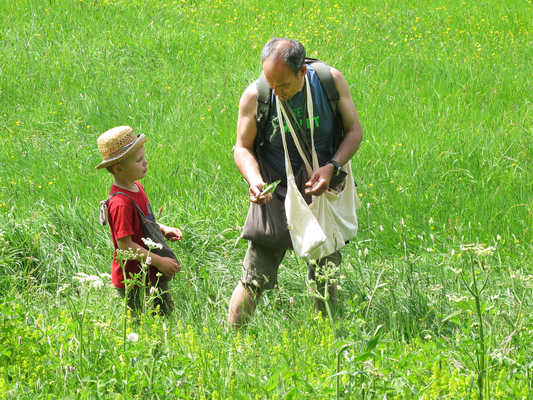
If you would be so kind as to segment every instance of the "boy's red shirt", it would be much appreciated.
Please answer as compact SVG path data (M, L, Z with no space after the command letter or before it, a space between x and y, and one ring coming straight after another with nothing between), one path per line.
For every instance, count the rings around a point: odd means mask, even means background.
M119 262L116 258L117 250L117 240L127 236L132 236L133 241L143 247L146 248L142 240L144 233L142 225L136 207L129 198L121 195L116 195L109 201L108 208L109 223L113 244L115 249L113 257L111 278L115 287L124 287L124 278L122 268ZM110 195L116 192L122 192L133 198L145 215L149 216L149 201L146 195L143 187L139 182L135 182L139 189L137 193L112 185L110 191ZM140 270L140 262L133 260L127 260L125 269L128 279L132 273L138 273ZM155 267L149 266L148 279L151 283L155 283L157 279L156 275L157 271Z

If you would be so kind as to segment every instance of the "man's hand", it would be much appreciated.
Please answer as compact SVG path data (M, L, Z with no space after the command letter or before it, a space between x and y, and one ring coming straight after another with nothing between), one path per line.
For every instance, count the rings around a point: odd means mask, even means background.
M265 184L262 180L255 183L250 184L249 189L249 191L250 201L259 204L264 204L271 200L272 199L272 195L271 193L264 195L261 194L262 191L265 185Z
M334 166L331 164L327 164L314 171L311 177L305 184L305 193L310 195L319 196L328 189L334 170Z
M172 278L173 275L181 270L181 267L177 261L172 258L168 257L158 257L157 261L154 259L152 263L158 270L169 278Z

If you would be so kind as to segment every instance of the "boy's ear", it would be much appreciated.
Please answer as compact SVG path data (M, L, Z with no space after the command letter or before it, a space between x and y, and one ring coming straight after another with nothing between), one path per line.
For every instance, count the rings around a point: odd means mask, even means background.
M120 172L122 169L120 161L119 163L114 164L110 166L109 167L109 171L113 174L117 173L115 172Z

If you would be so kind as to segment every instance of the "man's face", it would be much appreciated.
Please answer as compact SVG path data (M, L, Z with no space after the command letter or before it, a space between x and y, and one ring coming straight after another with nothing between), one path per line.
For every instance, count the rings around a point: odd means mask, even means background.
M306 70L306 66L304 64L296 74L288 67L285 64L282 60L267 58L263 63L263 72L268 83L274 92L274 94L284 101L290 99L302 89L304 82L304 78Z

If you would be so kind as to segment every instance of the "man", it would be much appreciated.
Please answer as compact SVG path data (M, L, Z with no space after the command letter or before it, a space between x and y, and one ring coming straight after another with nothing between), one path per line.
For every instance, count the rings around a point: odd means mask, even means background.
M250 202L264 204L272 200L272 193L261 195L266 180L261 172L266 168L272 171L276 178L284 178L286 174L283 149L274 98L276 96L294 111L296 124L300 121L301 128L309 135L309 123L315 123L315 147L318 155L320 167L302 181L299 188L303 195L309 199L311 195L318 196L328 189L333 175L343 165L348 163L359 147L362 137L362 130L347 82L338 70L331 68L331 75L339 96L337 109L341 117L339 122L329 105L323 88L313 68L305 64L305 49L301 43L295 40L277 38L268 42L262 52L263 73L273 93L268 119L263 132L258 132L257 112L258 98L257 81L248 86L240 100L236 143L234 147L234 160L239 170L249 185ZM250 240L243 266L243 274L231 297L228 315L228 324L235 327L245 324L252 313L262 292L275 286L278 268L289 246L281 243L277 246L265 246ZM308 267L308 279L315 280L316 266L321 267L330 262L338 266L342 259L339 251ZM302 161L290 136L286 134L291 165L294 171L302 171ZM305 76L309 79L315 116L312 121L306 120L307 113L305 103ZM261 158L257 155L255 143L257 135L262 134ZM339 130L345 132L337 149L334 140L340 136ZM330 283L330 296L335 297L335 286Z

